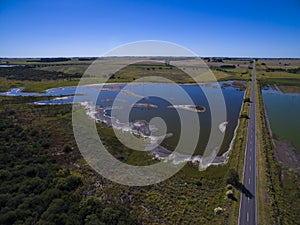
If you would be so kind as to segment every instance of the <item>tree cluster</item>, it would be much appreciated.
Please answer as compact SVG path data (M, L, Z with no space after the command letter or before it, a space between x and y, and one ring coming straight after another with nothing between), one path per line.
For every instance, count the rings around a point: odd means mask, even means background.
M16 123L16 113L13 109L5 108L0 109L0 214L0 224L6 225L11 224L63 225L64 224L74 225L87 224L136 224L125 209L111 204L105 204L96 198L92 197L88 198L83 197L77 192L82 186L82 178L74 175L68 170L60 167L56 162L54 158L47 153L47 149L50 144L47 138L50 134L33 127L29 124L23 125ZM70 149L66 145L65 149Z

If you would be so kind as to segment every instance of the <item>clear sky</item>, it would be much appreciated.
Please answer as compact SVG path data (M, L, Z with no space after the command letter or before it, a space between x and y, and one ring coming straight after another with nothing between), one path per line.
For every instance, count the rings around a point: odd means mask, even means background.
M143 40L161 40L173 42L188 48L202 56L266 57L300 57L300 0L274 0L270 1L258 0L249 1L243 0L226 1L222 0L128 0L0 0L0 57L81 56L100 56L107 51L121 44Z

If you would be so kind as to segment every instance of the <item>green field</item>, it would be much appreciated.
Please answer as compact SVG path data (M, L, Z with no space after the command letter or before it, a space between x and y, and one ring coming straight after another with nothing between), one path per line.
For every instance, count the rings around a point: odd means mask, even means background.
M90 76L82 78L81 83L118 82L131 82L143 77L154 76L163 77L177 83L189 83L196 82L185 73L193 74L200 82L209 82L213 79L207 75L212 73L217 81L231 80L246 80L250 79L250 75L251 69L248 68L250 64L250 60L224 60L224 62L215 62L204 60L207 64L207 66L197 59L185 60L182 61L185 66L180 69L176 66L179 61L173 61L174 66L172 66L172 61L170 61L170 65L166 65L163 59L148 62L149 58L141 59L145 63L140 63L129 65L126 64L131 61L125 58L116 60L108 58L103 60L98 61L100 65L96 62L94 66L88 67L94 62L90 60L84 61L80 61L76 59L72 59L66 62L32 62L32 59L13 59L1 60L4 64L22 65L23 67L13 68L0 68L0 76L1 82L0 87L0 91L7 91L7 88L24 86L26 91L36 91L40 92L48 88L53 87L76 85L84 74L88 74ZM99 71L110 66L101 66L102 64L106 65L115 64L121 65L122 69L115 71L111 69L106 72Z

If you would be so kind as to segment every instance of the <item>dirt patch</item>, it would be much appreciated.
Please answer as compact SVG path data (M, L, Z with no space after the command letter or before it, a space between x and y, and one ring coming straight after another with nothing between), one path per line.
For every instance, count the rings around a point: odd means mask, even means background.
M275 156L280 165L284 168L287 168L292 170L300 174L300 155L292 144L289 140L284 140L280 141L276 140L273 139L274 146L274 150Z
M300 94L300 87L296 86L279 86L279 88L282 92L287 93L295 93Z

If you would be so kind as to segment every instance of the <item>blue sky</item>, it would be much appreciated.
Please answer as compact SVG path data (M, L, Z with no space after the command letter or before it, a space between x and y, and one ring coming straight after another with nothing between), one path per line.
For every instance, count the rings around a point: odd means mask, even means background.
M81 56L99 56L113 48L125 43L143 40L160 40L173 42L188 48L202 56L264 57L300 57L300 0L273 1L245 0L234 1L208 0L203 1L199 0L103 0L0 0L0 57Z

